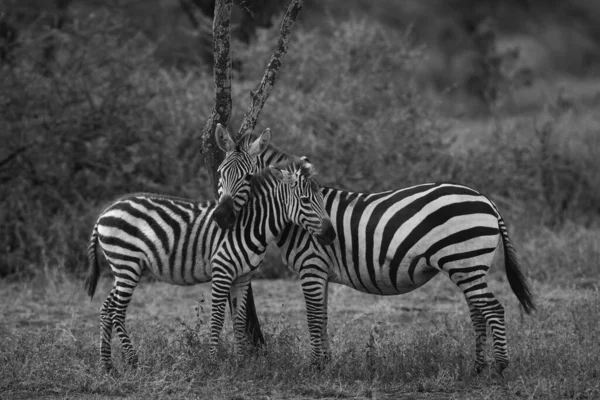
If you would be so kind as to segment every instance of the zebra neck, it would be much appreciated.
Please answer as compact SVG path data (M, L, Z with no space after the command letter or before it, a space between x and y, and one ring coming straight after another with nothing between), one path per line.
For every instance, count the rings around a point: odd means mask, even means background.
M286 193L280 186L275 189L267 189L262 192L251 194L250 199L242 209L238 218L239 223L238 228L239 232L245 232L246 239L258 246L266 248L283 230L285 226L289 223L286 210L287 198Z
M260 170L269 166L274 165L281 162L289 160L293 158L293 156L280 150L273 146L269 145L266 150L259 155L257 161L258 169Z

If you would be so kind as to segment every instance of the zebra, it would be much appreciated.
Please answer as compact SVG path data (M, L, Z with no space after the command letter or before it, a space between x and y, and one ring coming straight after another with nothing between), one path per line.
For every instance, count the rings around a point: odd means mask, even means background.
M447 183L427 183L401 189L375 193L356 193L321 186L325 206L337 233L337 240L328 247L321 246L300 228L289 225L276 240L284 263L299 275L305 299L311 351L311 363L321 365L328 358L327 321L327 288L329 282L342 284L365 293L384 295L404 294L422 286L441 271L462 290L468 305L476 337L474 371L480 373L486 365L484 351L487 324L491 328L496 371L500 376L509 363L503 307L489 289L486 277L496 255L504 251L506 274L511 288L526 312L531 313L535 308L533 296L519 263L516 251L509 237L506 225L494 203L476 190L462 185ZM265 131L257 137L249 131L234 142L224 127L217 127L217 144L227 154L220 167L219 190L220 200L214 215L220 226L225 227L233 221L248 195L246 173L274 162L279 162L291 156L270 145L270 132Z
M335 238L335 232L324 209L322 194L312 176L314 169L309 162L298 159L291 159L285 162L261 171L252 177L250 184L252 191L251 198L240 212L236 227L227 231L220 229L213 219L217 203L213 201L198 202L181 198L145 193L131 194L119 199L104 209L95 223L88 248L89 274L85 284L89 296L93 298L100 274L96 248L100 247L113 272L114 284L100 311L101 329L101 361L106 371L113 369L111 358L111 338L113 327L120 338L127 363L137 367L138 358L125 327L125 315L134 290L146 270L160 280L176 285L192 285L212 280L213 310L211 317L210 357L216 358L219 333L223 324L225 305L230 294L237 348L243 347L246 315L246 296L250 283L249 272L257 267L262 260L268 243L278 234L283 225L298 223L325 246Z

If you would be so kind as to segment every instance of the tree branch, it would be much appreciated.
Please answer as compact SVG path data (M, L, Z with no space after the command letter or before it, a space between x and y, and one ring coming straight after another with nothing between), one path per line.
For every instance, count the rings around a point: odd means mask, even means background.
M24 152L32 146L30 145L26 145L18 148L6 157L4 159L0 160L0 169L1 169L11 161L19 155Z
M205 164L215 194L218 198L217 187L218 180L217 169L224 157L216 143L214 135L217 123L227 126L230 119L232 106L231 93L231 69L232 65L230 51L230 20L232 4L232 0L216 0L213 24L214 64L215 105L204 127L202 135L202 148Z
M303 0L292 0L285 14L281 24L280 33L275 51L274 51L267 67L264 75L256 91L252 95L252 101L250 106L244 117L244 119L238 133L238 137L249 130L254 130L261 111L275 84L282 63L287 51L293 25L297 18L297 16L303 5Z

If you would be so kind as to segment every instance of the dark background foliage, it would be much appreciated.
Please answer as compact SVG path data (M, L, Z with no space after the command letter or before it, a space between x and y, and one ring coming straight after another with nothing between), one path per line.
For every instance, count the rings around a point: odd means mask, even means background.
M552 254L562 254L569 260L599 258L596 244L600 193L597 162L600 155L599 122L594 112L600 90L600 4L590 0L550 1L535 0L489 1L476 0L428 1L306 0L279 81L260 118L258 130L270 126L278 148L310 157L319 170L321 183L353 191L377 191L432 180L449 180L470 184L499 203L535 276L543 279L561 268ZM200 130L212 107L211 4L202 0L2 0L0 12L0 276L30 276L56 267L79 275L86 270L85 247L95 219L104 205L127 192L141 191L166 193L202 200L212 196L199 148ZM259 82L275 42L280 15L286 4L281 0L237 1L233 16L234 34L233 129L237 129L249 100L249 93ZM265 278L286 275L274 251L260 272ZM542 253L555 268L535 269Z

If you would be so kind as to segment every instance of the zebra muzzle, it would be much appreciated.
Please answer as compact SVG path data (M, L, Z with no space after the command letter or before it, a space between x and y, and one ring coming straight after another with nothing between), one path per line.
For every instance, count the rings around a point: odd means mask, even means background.
M329 245L335 240L336 236L336 232L330 220L328 219L324 219L322 225L321 232L316 236L318 243L324 246Z
M236 219L233 198L230 196L224 196L219 203L212 216L213 219L221 229L228 229L232 227Z

